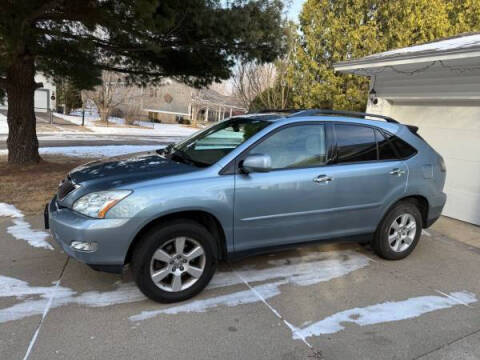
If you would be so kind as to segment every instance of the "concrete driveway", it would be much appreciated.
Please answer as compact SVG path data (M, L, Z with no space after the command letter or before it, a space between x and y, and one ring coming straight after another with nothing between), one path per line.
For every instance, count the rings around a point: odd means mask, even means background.
M25 231L41 241L42 218L38 216L18 219L0 217L0 359L298 359L480 359L480 249L475 246L475 237L480 242L478 228L460 223L449 224L443 219L423 236L417 248L409 258L396 262L384 261L375 256L368 248L353 244L313 246L265 256L259 256L232 264L223 264L207 290L192 300L180 304L162 305L145 299L137 290L128 274L120 276L96 272L55 250L37 247L39 243L25 241ZM469 234L470 243L466 244L451 236L456 233L451 226Z

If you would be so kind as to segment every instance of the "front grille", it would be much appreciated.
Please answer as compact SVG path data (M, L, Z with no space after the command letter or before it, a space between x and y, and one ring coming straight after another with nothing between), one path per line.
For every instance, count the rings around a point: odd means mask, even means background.
M66 177L60 184L58 190L57 196L59 200L63 200L68 194L76 188L76 186L73 182L69 176Z

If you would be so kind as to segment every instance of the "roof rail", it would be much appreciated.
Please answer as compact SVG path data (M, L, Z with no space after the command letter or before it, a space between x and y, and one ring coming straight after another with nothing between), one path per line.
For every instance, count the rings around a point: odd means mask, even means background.
M392 118L387 116L367 113L362 112L348 111L339 110L321 109L312 109L304 110L298 109L300 110L291 110L291 117L300 116L304 116L327 115L340 115L366 119L364 118L368 117L385 120L390 123L399 123L398 121Z
M255 113L283 113L292 114L304 111L306 111L306 109L263 109L263 110L252 112Z

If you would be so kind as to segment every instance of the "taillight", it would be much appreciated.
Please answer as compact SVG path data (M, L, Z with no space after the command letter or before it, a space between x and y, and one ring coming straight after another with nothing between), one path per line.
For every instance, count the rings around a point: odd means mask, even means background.
M446 172L446 166L444 160L440 155L439 157L439 162L440 168L442 172Z

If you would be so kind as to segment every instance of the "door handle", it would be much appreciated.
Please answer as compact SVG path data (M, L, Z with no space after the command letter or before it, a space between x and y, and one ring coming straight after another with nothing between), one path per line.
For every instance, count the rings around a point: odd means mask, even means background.
M332 181L333 179L333 178L326 175L319 175L313 179L314 182L319 183L328 183Z
M405 172L405 171L399 168L395 168L393 169L388 173L391 175L401 176L406 173Z

